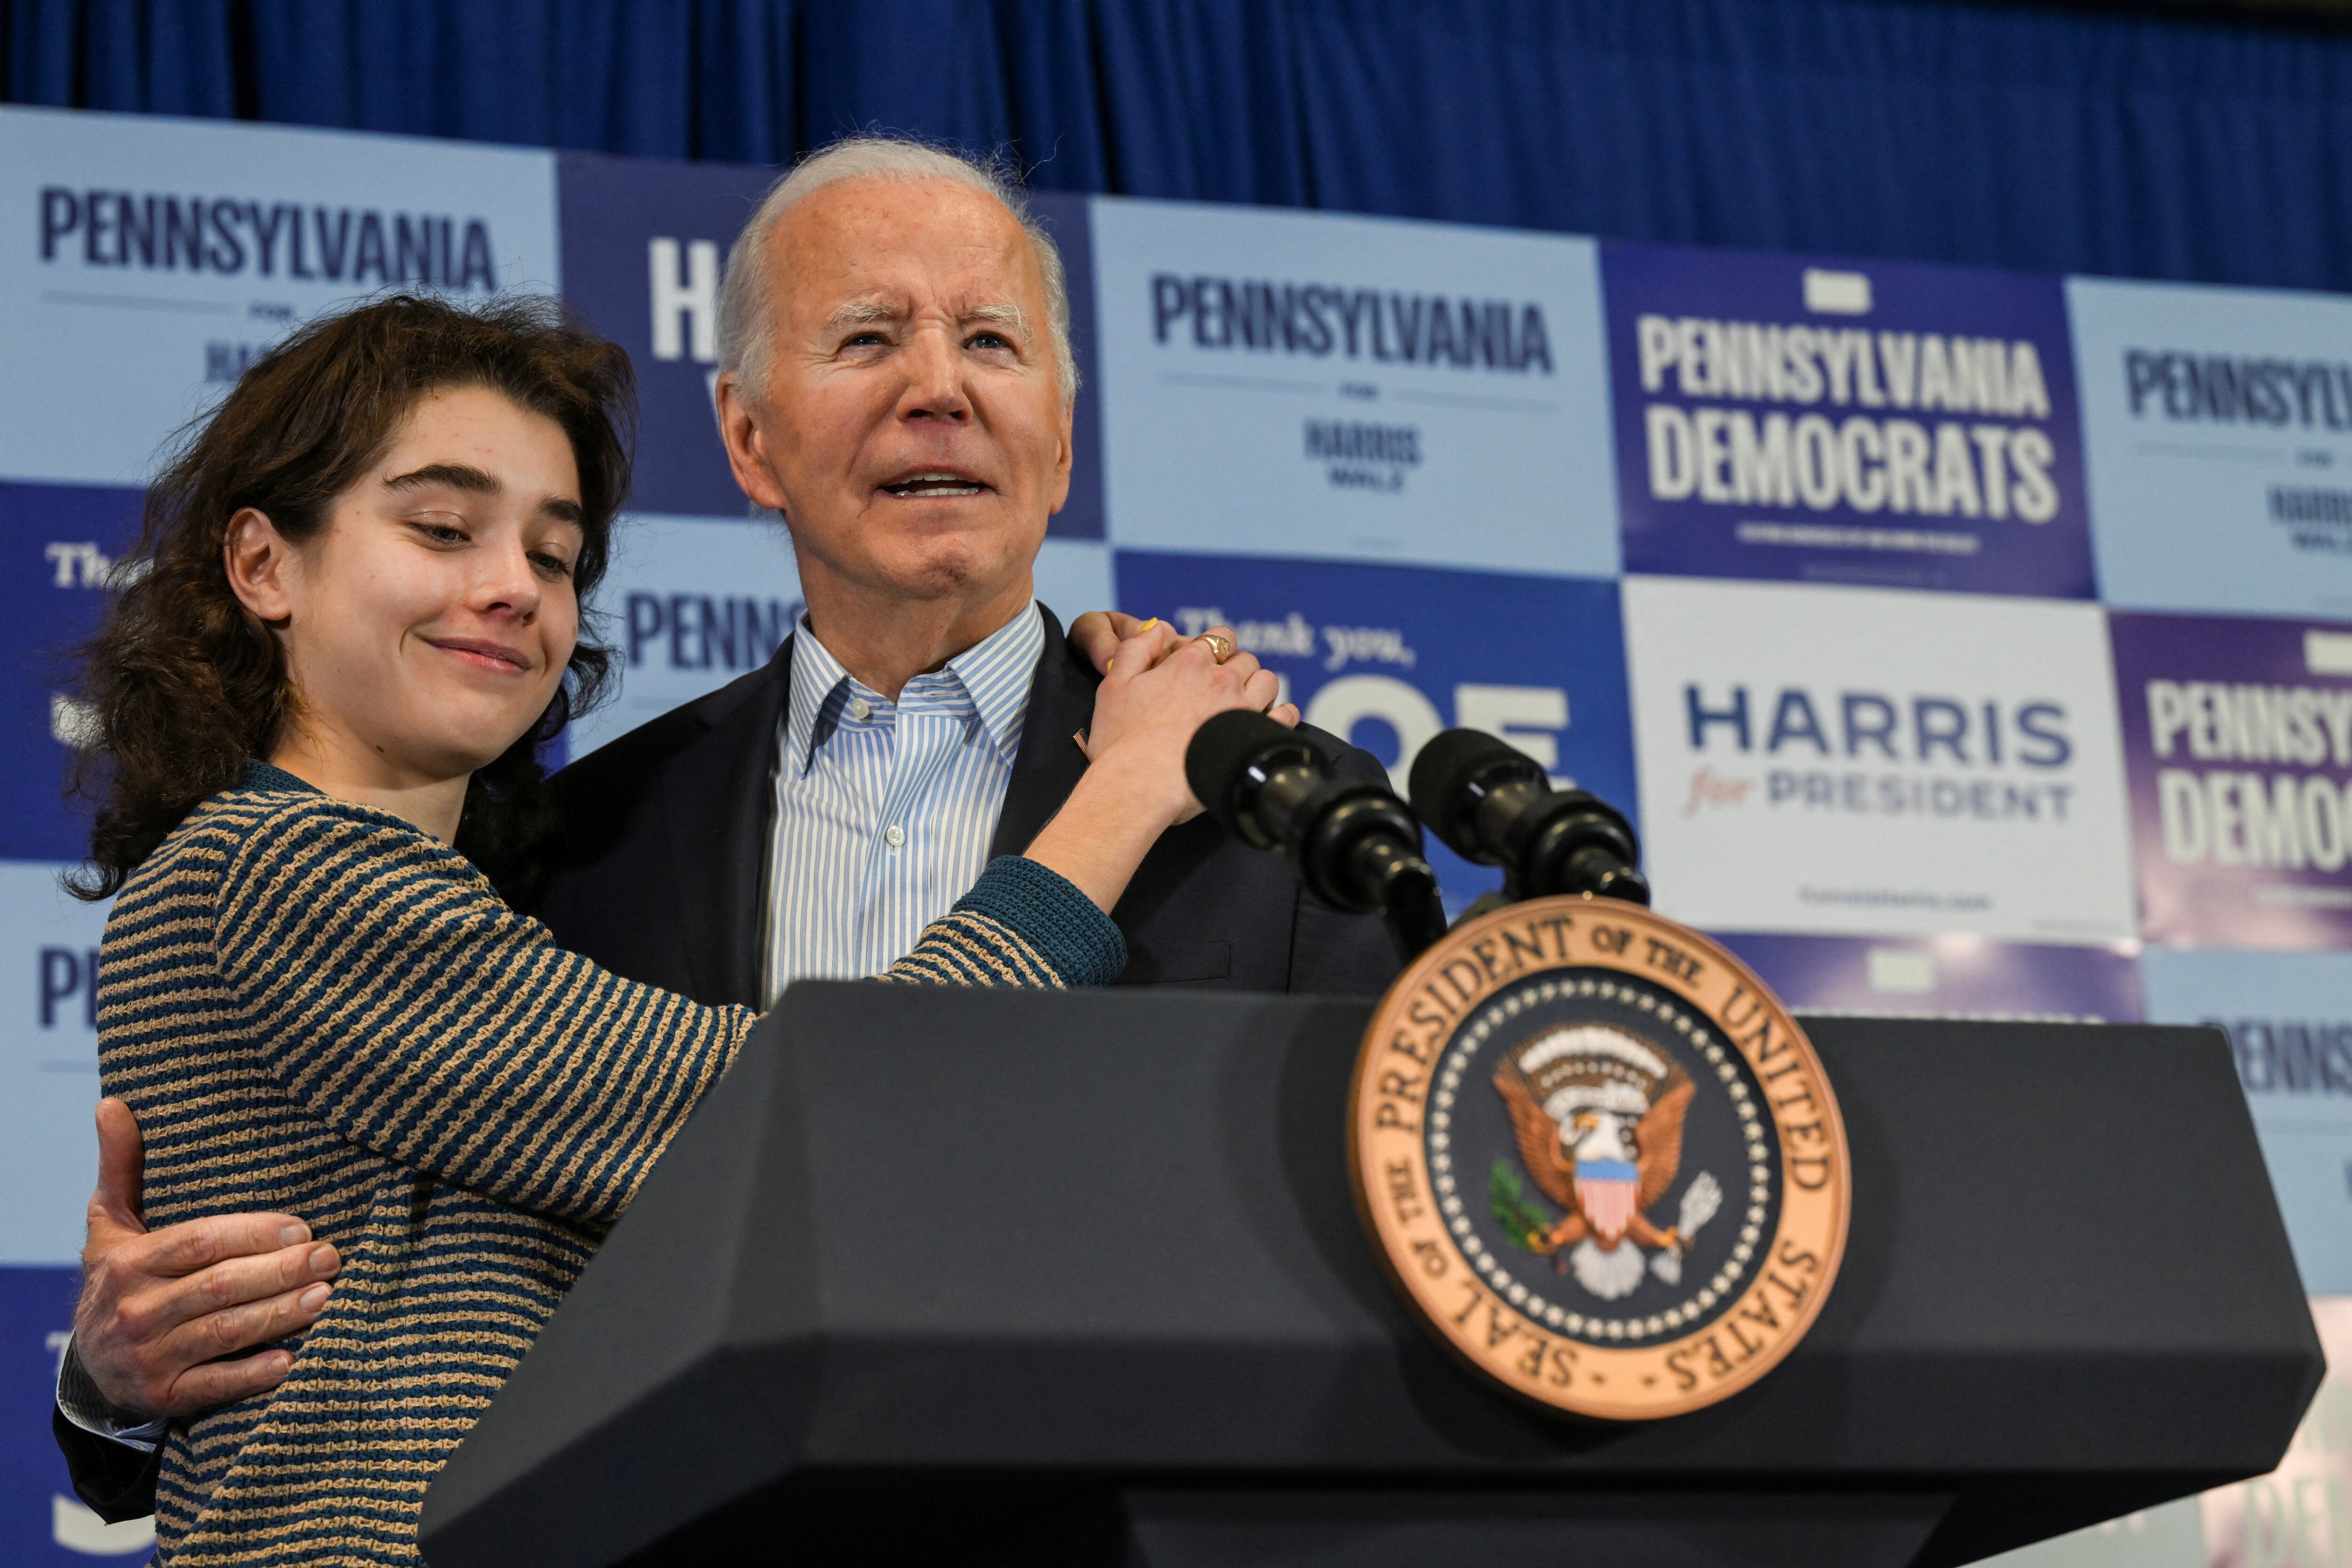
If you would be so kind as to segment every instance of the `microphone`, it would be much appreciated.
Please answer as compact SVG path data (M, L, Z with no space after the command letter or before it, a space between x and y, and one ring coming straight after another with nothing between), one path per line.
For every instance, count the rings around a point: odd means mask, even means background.
M1351 913L1381 912L1402 958L1408 962L1444 934L1446 926L1434 873L1423 856L1420 825L1392 790L1371 779L1337 775L1319 751L1291 730L1258 713L1233 709L1207 719L1187 746L1186 780L1211 817L1254 847L1284 852L1298 880L1325 903Z
M1555 790L1539 763L1496 736L1457 727L1442 733L1423 747L1411 769L1410 790L1413 810L1441 841L1470 862L1504 867L1506 900L1563 894L1595 894L1647 905L1651 890L1638 868L1639 842L1627 819L1599 798L1582 790Z

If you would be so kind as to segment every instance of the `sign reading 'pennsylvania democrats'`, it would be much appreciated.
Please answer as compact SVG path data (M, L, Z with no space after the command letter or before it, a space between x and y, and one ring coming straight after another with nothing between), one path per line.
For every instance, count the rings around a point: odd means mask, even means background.
M1388 765L1401 795L1420 748L1444 728L1464 725L1502 737L1538 761L1558 783L1593 791L1633 816L1634 804L1617 586L1607 580L1123 551L1117 558L1119 604L1132 613L1165 617L1184 635L1231 624L1239 645L1280 676L1307 721L1360 746ZM1425 845L1454 912L1498 885L1501 874L1461 861L1432 837Z
M2205 946L2338 948L2352 941L2352 627L2285 621L2116 613L2110 619L2134 820L2144 933L2154 941Z
M2105 620L2096 606L1985 597L1629 577L1623 591L1646 861L1662 911L1682 921L1723 932L1968 933L2027 941L2106 942L2133 935L2127 840Z
M2066 287L2077 351L2101 594L2109 604L2137 608L2308 614L2352 620L2352 300L2332 296L2074 278Z
M2087 598L2094 591L2063 294L2054 278L1926 266L1813 262L1799 257L1611 243L1602 246L1627 570Z
M1097 200L1093 215L1109 535L1120 547L1323 557L1611 577L1618 563L1594 246L1587 240L1356 218L1135 201Z
M213 403L250 361L299 324L339 303L400 287L478 299L499 291L552 292L559 287L551 155L426 141L312 132L200 121L160 125L143 118L0 108L0 337L18 363L45 371L0 378L0 475L72 482L139 485L151 476L159 445L191 416Z

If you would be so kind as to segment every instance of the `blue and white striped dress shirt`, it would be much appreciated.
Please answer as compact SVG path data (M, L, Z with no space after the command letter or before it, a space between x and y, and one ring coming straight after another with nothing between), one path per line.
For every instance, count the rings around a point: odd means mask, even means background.
M791 979L852 978L878 974L912 949L927 925L946 914L982 873L1010 780L1045 629L1034 601L1005 625L938 670L908 681L895 704L851 676L802 619L796 630L777 773L777 807L771 852L766 994L770 1006Z

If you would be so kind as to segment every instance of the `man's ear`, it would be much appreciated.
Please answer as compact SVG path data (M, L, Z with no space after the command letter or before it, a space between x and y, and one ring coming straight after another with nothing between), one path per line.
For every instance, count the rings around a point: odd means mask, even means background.
M758 409L742 391L740 372L730 371L718 377L715 400L719 430L736 483L755 505L782 514L785 509L785 497L775 476L766 451L768 437Z
M291 549L263 512L248 507L234 515L224 536L224 564L230 587L246 608L267 623L281 624L290 619L294 608L288 580Z
M1055 476L1049 495L1048 514L1058 514L1066 503L1071 485L1074 464L1074 428L1075 399L1066 399L1060 424L1059 444Z

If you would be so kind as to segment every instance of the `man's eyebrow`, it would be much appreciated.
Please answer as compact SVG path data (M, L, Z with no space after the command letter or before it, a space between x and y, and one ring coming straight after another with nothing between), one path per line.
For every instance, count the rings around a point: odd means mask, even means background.
M824 329L828 333L850 328L898 322L906 319L907 312L898 307L877 301L864 301L842 305L828 317ZM1015 303L989 301L969 305L960 312L959 320L964 323L983 322L1007 327L1026 335L1030 324L1025 312Z
M427 465L407 474L393 476L384 482L387 489L402 491L437 486L493 497L503 494L504 486L496 476L480 468L466 464L445 462ZM579 524L585 515L579 502L562 496L551 495L541 499L537 509L541 514L563 522Z
M905 313L895 307L878 302L866 301L843 305L833 312L825 323L825 330L829 332L850 327L898 321L904 319Z
M986 322L1009 327L1024 335L1028 333L1029 323L1025 312L1016 304L999 302L986 302L970 306L963 313L962 319L968 322Z

